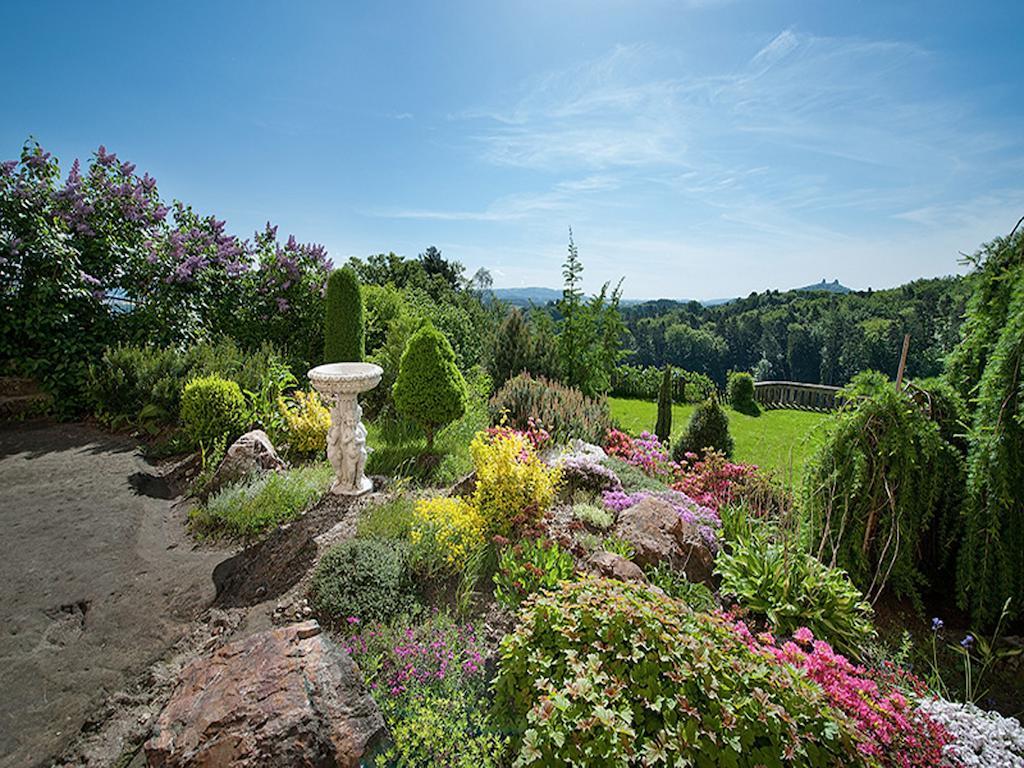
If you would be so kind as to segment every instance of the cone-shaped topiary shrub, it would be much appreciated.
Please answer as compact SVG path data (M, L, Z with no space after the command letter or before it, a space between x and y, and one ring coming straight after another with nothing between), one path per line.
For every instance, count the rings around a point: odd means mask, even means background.
M427 450L432 451L436 431L465 414L467 397L465 380L455 364L454 352L446 337L428 322L412 335L401 358L398 376L392 390L397 413L417 423L424 431L427 439Z
M750 415L758 415L760 410L754 398L755 393L754 380L750 373L743 372L731 372L728 377L727 390L728 403L736 411Z
M672 370L670 366L665 366L659 392L657 418L654 432L661 443L667 445L670 439L672 422Z
M713 394L709 399L697 406L692 415L684 433L676 444L673 450L673 458L677 461L682 461L687 453L693 453L702 458L707 448L713 448L728 457L732 454L734 443L729 431L728 417L718 401L717 396Z
M324 361L328 363L341 362L358 362L364 359L364 306L359 282L355 272L348 267L332 271L328 278L325 301Z

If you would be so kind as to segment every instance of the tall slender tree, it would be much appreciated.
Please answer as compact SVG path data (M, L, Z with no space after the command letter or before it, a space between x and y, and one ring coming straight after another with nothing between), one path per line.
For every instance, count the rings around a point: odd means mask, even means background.
M672 425L672 367L667 364L664 368L663 375L659 392L657 418L655 429L655 434L663 445L669 445Z

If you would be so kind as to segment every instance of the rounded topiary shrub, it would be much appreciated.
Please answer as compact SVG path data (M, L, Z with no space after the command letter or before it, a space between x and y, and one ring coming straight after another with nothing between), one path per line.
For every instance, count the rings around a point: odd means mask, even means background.
M749 646L724 618L698 612L646 585L587 577L539 594L526 603L515 630L502 640L493 712L513 735L519 753L516 765L538 766L726 765L748 767L763 765L833 766L859 764L849 732L825 704L823 692L796 670Z
M759 408L755 400L755 389L753 376L745 372L731 372L728 377L727 390L728 403L735 410L742 413L753 415L759 413Z
M311 594L313 606L323 620L329 623L343 622L351 616L364 621L386 621L412 607L413 597L408 545L401 541L368 539L354 539L341 542L330 549L317 564L312 581Z
M360 285L355 271L348 267L332 271L328 278L325 299L324 361L328 363L341 362L358 362L364 359L364 305Z
M180 415L186 434L194 445L210 446L216 440L226 435L229 442L244 432L249 422L245 399L238 384L215 375L194 378L185 385L182 393Z
M728 417L718 401L716 396L712 396L696 407L683 434L673 448L673 458L677 461L685 460L687 452L702 457L709 447L728 457L732 455L734 444L729 429Z
M466 383L455 362L455 354L446 337L429 322L412 335L401 357L398 376L393 387L394 402L398 413L414 422L422 428L427 438L427 451L432 450L435 434L441 428L465 414L467 399Z

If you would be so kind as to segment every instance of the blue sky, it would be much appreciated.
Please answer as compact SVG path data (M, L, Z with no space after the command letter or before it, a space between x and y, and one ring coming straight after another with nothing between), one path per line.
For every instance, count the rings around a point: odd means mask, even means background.
M302 240L324 242L334 260L388 250L413 256L432 243L470 269L489 267L498 286L559 285L568 227L573 226L589 289L624 275L626 296L714 298L838 277L853 288L880 287L956 271L958 254L1008 230L1024 212L1023 45L1024 3L791 2L768 0L548 0L544 2L14 3L0 5L0 117L3 159L14 157L30 133L61 158L64 169L102 144L157 177L162 194L227 219L230 230L247 236L269 219Z

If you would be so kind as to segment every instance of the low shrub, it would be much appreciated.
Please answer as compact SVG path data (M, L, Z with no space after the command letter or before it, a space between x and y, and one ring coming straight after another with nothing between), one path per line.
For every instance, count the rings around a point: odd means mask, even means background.
M205 505L194 510L190 515L190 524L198 534L214 537L245 538L256 536L276 526L297 518L309 504L324 494L330 486L334 477L333 469L327 464L308 467L300 467L284 472L275 472L249 479L228 487L208 499Z
M181 417L186 435L196 445L210 445L213 441L226 435L229 442L241 435L249 424L245 400L237 383L214 375L194 378L185 385L181 400Z
M749 648L725 620L699 613L643 584L587 578L576 582L563 582L556 591L540 594L521 611L517 628L502 640L495 690L494 713L515 736L516 765L636 766L660 763L671 765L725 765L741 767L793 765L810 766L862 765L852 747L853 733L830 710L820 689L797 671Z
M617 536L611 535L604 538L601 543L601 549L610 553L616 554L628 560L632 559L636 552L636 550L632 543Z
M665 563L659 563L645 571L649 584L662 590L667 596L680 601L695 611L709 611L716 608L716 601L713 593L704 583L692 582L687 578L685 573L673 569Z
M678 462L688 458L687 454L692 454L698 458L702 457L709 448L719 451L727 457L731 456L734 445L729 429L728 418L714 395L696 407L684 432L673 448L673 458Z
M628 463L624 460L616 456L609 456L600 463L613 472L617 476L624 491L631 493L643 490L655 492L667 490L668 486L664 481L648 476L639 468Z
M318 394L314 391L297 390L288 399L278 396L278 408L283 420L283 428L289 451L306 456L320 453L326 450L326 441L331 422L330 411L323 404Z
M893 667L873 670L855 664L833 650L828 643L816 640L808 627L798 628L793 634L793 641L780 644L768 633L761 633L755 638L741 621L734 626L752 651L772 656L780 664L794 667L823 691L828 705L850 723L856 736L856 759L881 768L931 768L948 764L943 757L944 748L952 739L948 732L925 712L917 708L915 701L925 693L925 685L913 675Z
M563 443L573 438L592 443L601 443L610 423L608 406L603 398L594 399L587 397L578 390L553 381L523 373L508 380L492 398L489 405L492 423L505 423L517 429L526 430L532 422L544 426L550 433L555 442Z
M601 531L611 528L615 521L615 515L608 510L594 504L584 503L573 505L573 516L589 527Z
M490 650L471 624L456 624L441 612L416 625L402 623L367 625L355 621L352 625L357 631L343 642L346 649L358 666L380 709L393 740L380 757L380 764L399 766L452 766L456 768L496 768L506 765L507 738L494 727L487 703L487 665Z
M735 598L746 609L765 617L775 632L789 636L802 625L849 656L858 657L862 648L875 637L872 609L844 571L826 566L808 553L790 549L760 533L738 541L730 547L731 551L719 553L716 559L716 572L721 578L721 594Z
M605 449L608 455L619 457L629 464L638 468L650 477L668 480L674 470L667 447L656 436L644 430L636 439L616 429L610 429L605 437Z
M738 412L749 415L759 415L760 410L755 400L755 389L753 376L747 372L734 372L729 373L727 384L727 399L730 406Z
M483 517L490 535L507 535L517 523L537 520L553 504L560 479L560 470L556 467L549 467L542 462L530 442L520 434L512 432L494 433L480 432L469 445L476 471L476 486L473 497L473 504Z
M717 509L730 504L745 504L754 514L767 518L777 518L793 509L794 505L791 493L780 485L770 473L755 466L730 461L720 452L711 450L706 452L703 458L684 458L677 466L672 487L684 493L703 505Z
M312 604L325 623L342 624L353 618L362 621L385 621L412 609L414 602L409 563L409 548L405 542L369 539L353 539L336 544L322 557L314 572L311 589Z
M595 495L607 490L621 488L621 484L615 472L603 465L599 460L586 456L572 456L557 463L561 476L562 490L572 498L578 494Z
M516 608L525 598L542 590L555 588L560 582L573 577L575 565L571 554L561 549L556 542L540 539L526 539L521 542L505 548L500 555L497 570L494 575L494 595L499 604L509 608Z
M356 527L358 538L408 539L411 535L414 500L406 495L397 495L380 504L376 504L361 511Z
M415 569L429 574L460 571L474 551L483 546L485 523L484 519L473 505L458 497L435 497L416 501L413 511L410 534Z

